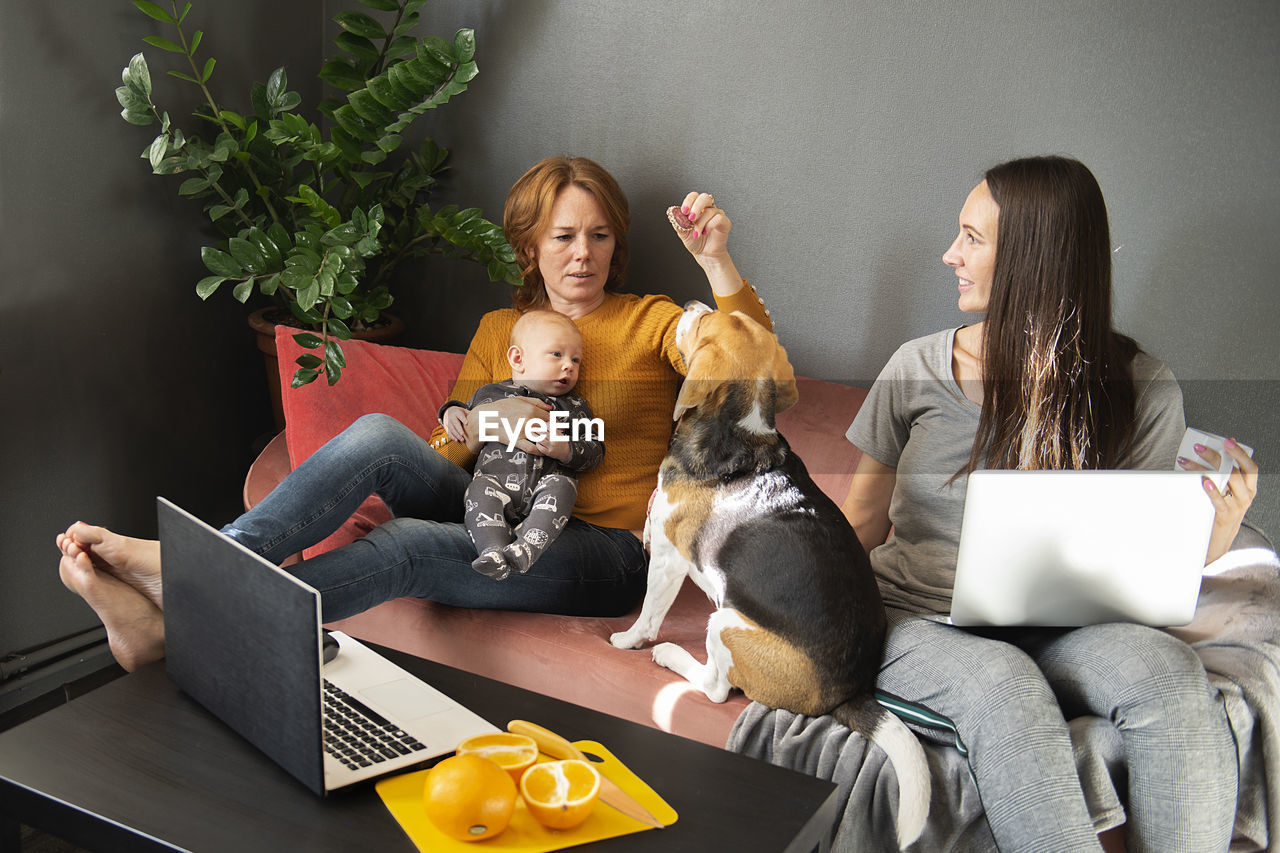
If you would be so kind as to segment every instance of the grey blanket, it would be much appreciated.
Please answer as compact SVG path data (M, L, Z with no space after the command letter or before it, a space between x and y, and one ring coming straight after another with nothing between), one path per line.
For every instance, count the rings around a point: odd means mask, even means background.
M1280 559L1264 536L1245 525L1228 555L1207 567L1195 618L1190 625L1169 631L1192 645L1200 656L1213 684L1221 691L1240 755L1240 790L1232 851L1268 850L1269 839L1280 845ZM896 848L893 829L897 800L896 776L881 750L828 717L812 718L751 703L738 719L726 748L837 782L843 809L834 849L865 851ZM930 815L923 835L912 849L924 851L983 851L995 849L966 760L951 746L924 741L933 787ZM1094 716L1069 721L1078 768L1095 825L1101 830L1123 822L1123 805L1112 778L1122 779L1119 734L1109 722Z

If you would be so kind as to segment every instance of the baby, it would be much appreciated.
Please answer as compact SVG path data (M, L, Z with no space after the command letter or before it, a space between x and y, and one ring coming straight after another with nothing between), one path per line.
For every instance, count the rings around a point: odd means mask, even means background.
M563 437L551 435L536 443L536 454L510 448L505 440L490 441L481 447L475 464L474 477L466 492L464 521L479 555L472 565L475 570L500 581L514 569L524 574L566 525L577 496L576 475L594 469L604 457L603 436L582 428ZM440 408L439 417L451 439L465 441L468 412L476 406L509 397L521 396L539 399L568 414L570 424L593 419L585 399L571 392L578 378L582 347L581 335L571 319L553 310L535 310L523 314L512 328L507 355L512 371L512 380L484 385L466 405L451 399Z

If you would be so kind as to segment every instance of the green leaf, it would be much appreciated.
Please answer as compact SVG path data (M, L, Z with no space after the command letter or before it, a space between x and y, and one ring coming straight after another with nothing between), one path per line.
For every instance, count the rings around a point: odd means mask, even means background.
M343 223L325 233L321 239L323 244L328 245L349 245L355 242L362 236L360 232L353 224L349 223Z
M343 32L335 39L335 43L340 49L356 58L371 64L377 61L380 55L379 49L370 39L348 32Z
M191 83L199 85L200 81L196 78L186 73L173 70L170 70L165 73L171 76Z
M437 36L428 36L419 41L419 57L430 58L445 66L451 66L455 64L454 49L452 44Z
M326 360L342 368L347 367L344 354L339 342L330 338L325 344L325 350Z
M260 82L254 82L251 86L250 96L252 109L256 115L263 119L269 119L272 117L270 107L266 93L266 86Z
M293 335L293 340L301 347L309 349L314 349L320 347L323 342L321 337L309 332L304 332Z
M392 110L398 111L408 109L413 103L412 99L402 97L396 90L388 76L381 75L368 81L368 90L379 103Z
M267 264L265 255L247 239L236 237L228 239L228 250L231 256L240 264L241 268L247 272L255 275L264 272Z
M281 276L279 273L277 273L264 279L260 280L259 289L262 294L269 297L273 296L277 291Z
M420 22L420 14L415 12L404 15L400 22L393 30L392 35L397 37L405 35L414 29Z
M214 58L210 57L205 64L200 79L201 83L207 82L210 78L213 72L216 61Z
M297 389L313 382L318 378L318 374L315 370L303 369L299 369L294 375L291 381L291 387Z
M456 58L459 63L468 63L474 58L476 50L476 43L474 29L461 29L455 34L453 45Z
M243 281L234 288L232 292L234 298L242 304L246 302L253 291L254 279L248 278Z
M245 238L262 254L264 266L268 269L279 269L282 265L282 256L280 247L268 234L256 227L251 229L245 234Z
M358 115L375 126L382 127L390 123L393 118L392 112L382 105L368 89L363 89L351 93L348 97L348 102Z
M327 62L322 66L319 77L327 83L345 91L353 91L363 88L366 82L364 75L360 73L348 62L342 59L335 59Z
M206 246L201 249L202 260L211 273L228 277L239 277L242 273L241 268L232 257L226 253L211 247Z
M223 276L210 276L201 279L197 284L196 289L197 295L203 300L207 300L228 277Z
M147 157L153 169L153 172L157 172L163 159L168 153L168 139L163 134L155 138L148 150Z
M183 196L194 196L209 189L210 183L205 177L193 177L186 180L179 186L178 193Z
M234 111L224 109L219 112L219 117L224 121L243 131L246 127L246 123L244 117Z
M185 50L182 47L168 39L158 36L147 36L142 39L148 44L159 49L169 52L181 54L185 54Z
M416 39L408 36L402 36L394 39L390 46L386 49L386 59L392 60L407 56L413 55L416 50Z
M233 136L228 133L224 132L219 134L215 141L213 149L209 156L212 161L221 163L227 161L239 148L238 144Z
M313 279L310 283L297 292L297 300L299 307L305 310L309 310L316 305L319 300L319 283Z
M283 65L272 71L268 78L265 92L266 98L269 104L275 104L283 93L287 90L287 75Z
M338 294L345 296L352 294L359 286L359 280L348 270L344 270L342 274L338 277L335 288Z
M348 134L358 140L371 140L378 137L381 128L361 117L350 104L345 104L334 111L333 117Z
M135 7L150 17L164 23L173 24L177 23L170 13L155 3L148 0L134 0Z
M326 323L326 328L329 334L341 340L349 340L351 337L351 330L344 322L331 316Z
M385 39L387 35L380 24L373 18L363 13L351 11L344 11L333 18L343 29L356 35L371 39Z
M341 319L345 320L351 317L354 312L354 309L350 301L346 299L341 295L333 295L330 300L330 308L333 315Z
M203 31L197 30L193 35L190 49L190 53L193 57L197 51L199 46L202 41L204 35Z
M121 111L121 115L128 123L139 126L146 126L152 124L155 119L154 115L150 112L142 113L127 108Z
M460 84L468 82L473 79L478 75L478 65L473 61L468 61L459 65L455 77L455 82ZM466 88L464 87L450 94L458 94Z
M334 385L339 381L341 373L341 368L330 361L326 360L325 365L325 370L327 381L330 386Z
M305 353L298 356L295 362L301 366L309 369L318 368L323 364L323 360L318 356L313 354Z
M152 83L148 65L143 54L139 52L131 58L128 65L122 72L122 80L130 90L145 100L149 100L152 89Z

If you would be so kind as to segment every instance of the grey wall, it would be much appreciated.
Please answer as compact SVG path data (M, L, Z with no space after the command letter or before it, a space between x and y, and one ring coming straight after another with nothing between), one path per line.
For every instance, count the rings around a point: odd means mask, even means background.
M1280 395L1280 296L1271 248L1280 229L1280 5L1273 2L1105 2L1098 0L855 2L800 0L787 3L655 0L643 3L457 0L431 3L426 28L445 35L464 25L477 28L480 72L467 95L433 116L438 142L455 146L455 200L498 213L510 183L537 159L550 154L589 155L612 170L629 194L633 215L632 289L688 298L706 289L671 233L662 212L690 189L711 190L735 222L731 245L739 267L762 291L799 372L852 384L868 384L901 341L974 319L957 312L954 275L941 263L965 196L988 166L1014 156L1056 152L1079 157L1094 170L1107 195L1116 250L1117 325L1170 365L1183 384L1190 424L1256 445L1259 461L1269 469L1250 517L1274 535L1280 531L1280 482L1275 475L1280 433L1272 402ZM408 290L401 302L416 311L460 297L455 323L418 329L422 345L464 348L480 304L502 302L473 270L433 264L428 287Z
M1117 252L1118 324L1171 365L1186 387L1190 422L1206 430L1236 433L1274 473L1280 437L1271 405L1280 385L1275 323L1280 316L1271 247L1280 228L1280 169L1275 156L1280 120L1280 6L1271 0L1132 2L823 2L521 0L435 0L425 9L424 33L476 27L481 71L470 91L428 118L429 130L455 153L448 197L498 216L509 184L547 154L576 153L604 162L627 189L634 212L632 289L690 298L706 288L665 225L663 210L690 189L711 189L734 219L734 257L767 300L799 372L853 384L867 384L899 342L967 319L956 311L953 277L941 262L964 197L986 167L1011 156L1051 152L1077 155L1095 170L1108 197ZM0 655L93 624L92 615L57 582L52 536L77 517L148 535L154 528L153 495L163 492L213 520L234 512L254 441L269 427L258 362L230 298L198 303L200 215L135 157L150 137L119 119L112 94L124 63L152 28L127 0L0 0L0 278L3 504L0 562ZM219 57L218 75L249 83L284 62L293 86L313 103L317 87L308 72L327 48L326 20L352 2L218 0L216 27L206 0L196 10ZM506 301L477 268L434 261L406 275L399 299L414 345L462 349L481 310ZM1280 485L1269 472L1252 516L1276 535Z
M124 123L113 93L128 57L145 48L153 68L157 102L179 115L188 86L163 76L167 55L143 45L142 37L162 30L125 0L0 0L0 242L0 384L4 415L0 420L0 502L0 657L98 624L87 607L61 587L53 536L77 518L105 523L127 532L155 535L154 495L165 494L210 519L228 518L240 507L239 493L255 439L270 428L262 364L243 319L245 311L227 296L202 305L193 290L204 274L197 249L206 241L199 208L177 196L175 182L154 176L139 154L157 132ZM213 81L246 109L248 85L282 63L318 68L323 45L321 8L308 0L264 4L248 0L218 0L216 25L206 1L189 19L206 32L204 51L220 59ZM291 82L314 103L320 89L308 73ZM299 40L281 40L279 32L297 32Z

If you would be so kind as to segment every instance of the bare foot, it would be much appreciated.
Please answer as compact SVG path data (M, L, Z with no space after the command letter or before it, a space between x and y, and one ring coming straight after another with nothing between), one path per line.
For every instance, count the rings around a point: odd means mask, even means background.
M57 545L64 557L74 558L81 552L87 553L95 569L111 575L138 590L157 608L163 609L161 574L160 545L158 541L124 537L104 528L77 522L57 537Z
M164 627L162 611L137 589L107 572L98 570L86 552L79 550L74 556L63 555L59 564L59 574L64 584L83 598L101 619L107 631L109 646L117 662L128 672L164 657Z

